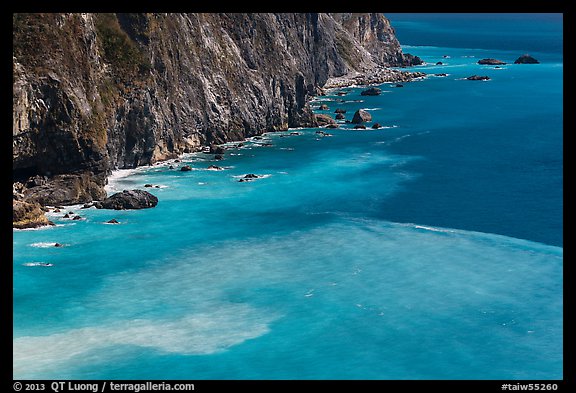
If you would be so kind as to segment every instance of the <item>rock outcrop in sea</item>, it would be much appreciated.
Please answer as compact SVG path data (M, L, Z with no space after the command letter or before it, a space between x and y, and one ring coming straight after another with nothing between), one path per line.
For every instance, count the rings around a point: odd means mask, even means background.
M533 57L527 54L525 54L516 59L514 63L515 64L539 64L539 61Z
M507 63L500 60L492 58L485 58L487 59L482 59L477 62L478 64L483 65L504 65Z
M361 109L360 109L355 112L352 121L353 124L361 124L365 122L368 122L372 120L372 117L370 113L365 110Z
M44 13L16 14L13 18L13 179L22 183L35 176L43 177L42 184L29 183L24 193L26 202L50 205L84 203L105 198L104 186L111 170L146 165L212 146L290 127L318 125L308 100L327 86L407 81L425 74L392 70L387 67L417 64L417 57L404 55L389 22L382 14L372 13L243 13L139 14Z
M142 209L155 207L158 202L158 198L146 191L136 189L134 190L125 190L109 197L100 202L97 202L95 206L100 209L128 210L129 209Z

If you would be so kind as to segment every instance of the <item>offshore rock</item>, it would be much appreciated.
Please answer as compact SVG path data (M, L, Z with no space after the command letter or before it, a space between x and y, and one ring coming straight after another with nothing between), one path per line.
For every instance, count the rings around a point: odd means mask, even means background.
M155 207L158 202L158 198L146 191L134 189L136 190L125 190L119 193L117 193L103 200L97 207L104 209L124 210L131 209L142 209Z
M487 76L482 76L474 75L466 78L467 80L480 81L486 80L490 80L491 78Z
M516 59L514 63L515 64L539 64L539 61L533 57L527 54L525 54Z
M362 91L361 94L363 96L376 96L381 94L382 92L380 88L374 87L372 87Z
M500 60L495 59L491 58L485 58L487 59L482 59L477 62L478 64L483 65L504 65L507 63Z

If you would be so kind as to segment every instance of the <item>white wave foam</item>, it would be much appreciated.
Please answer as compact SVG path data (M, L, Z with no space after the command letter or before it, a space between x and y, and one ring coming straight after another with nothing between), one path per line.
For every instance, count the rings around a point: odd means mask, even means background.
M107 348L114 349L107 356L123 351L119 346L133 346L152 349L165 353L175 353L183 355L201 355L222 352L247 340L261 336L269 332L269 324L279 317L269 312L259 312L250 306L239 304L228 305L224 304L212 312L189 315L180 319L159 321L144 319L126 320L103 326L90 326L44 336L27 336L15 338L13 342L13 370L14 378L25 378L29 373L36 374L56 369L71 362L78 356L89 356L91 351ZM103 357L102 352L98 356Z
M422 229L435 232L450 233L455 233L455 231L453 230L446 229L433 227L420 225L413 225L413 228L420 229Z
M27 262L29 263L24 263L22 264L23 266L34 267L38 266L43 267L50 267L54 265L52 263L40 262Z

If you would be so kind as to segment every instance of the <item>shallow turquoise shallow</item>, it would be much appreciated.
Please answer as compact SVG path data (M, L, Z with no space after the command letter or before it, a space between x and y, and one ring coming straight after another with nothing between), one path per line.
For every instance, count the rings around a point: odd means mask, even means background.
M301 135L267 134L264 141L248 141L242 149L229 149L223 162L200 153L181 158L195 169L189 173L167 169L170 163L113 174L109 192L152 184L161 188L146 188L161 200L156 208L137 211L115 211L69 208L86 219L74 222L53 214L54 229L14 231L14 378L133 379L559 379L563 377L562 289L562 56L553 52L530 52L543 63L537 66L509 65L496 69L475 64L479 58L494 57L511 62L520 54L517 50L475 49L440 47L407 47L432 65L441 60L445 65L420 67L427 73L449 73L448 77L429 77L398 88L383 84L381 97L362 97L359 89L348 88L345 97L333 91L313 104L346 109L348 119L357 108L366 108L384 128L357 132L345 125L323 138L312 129L293 130ZM492 76L488 83L461 80L472 73ZM247 172L266 176L251 182L237 182ZM30 262L53 262L53 267L25 266ZM211 163L226 167L223 171L205 170ZM120 225L104 223L114 217ZM58 241L63 248L49 246Z

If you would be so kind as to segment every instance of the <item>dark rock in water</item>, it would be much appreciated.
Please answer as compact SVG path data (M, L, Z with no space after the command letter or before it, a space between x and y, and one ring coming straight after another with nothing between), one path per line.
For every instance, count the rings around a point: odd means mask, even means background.
M324 131L322 131L318 130L320 131L315 131L316 134L324 135Z
M372 119L371 114L366 111L362 109L360 109L356 111L352 120L352 123L357 124L362 124L360 123L371 121Z
M433 75L436 75L434 76L441 77L446 77L447 75L447 73L438 73Z
M298 132L290 132L290 135L293 136L297 136L302 135Z
M483 65L504 65L507 63L496 59L490 58L485 58L487 59L482 59L477 62L478 64Z
M181 160L177 159L175 159L174 162L177 163L181 162Z
M151 184L145 184L144 187L146 188L150 188L154 186Z
M119 223L116 219L112 219L108 221L107 222L107 223L114 224L119 224Z
M221 154L217 154L214 156L214 160L223 160L223 155Z
M525 54L516 59L514 63L515 64L539 64L539 61L533 57L527 54Z
M337 113L335 117L337 120L341 120L345 119L345 117L342 113L338 113L338 115Z
M260 136L255 136L251 139L256 140L261 140L264 139Z
M255 174L249 173L251 174L247 174L240 179L239 182L246 182L251 181L255 179L257 179L263 177Z
M63 247L63 245L59 243L55 243L54 246L55 247L60 248L58 247Z
M342 114L346 113L346 110L345 109L337 108L334 112L334 113L338 113Z
M82 209L87 209L92 207L94 205L91 203L86 203L88 204L84 204L81 208Z
M401 88L405 86L401 84L400 84L396 84L395 87L397 88Z
M443 65L443 62L439 61L435 64L438 65Z
M125 190L119 193L117 193L103 200L101 204L102 208L107 209L121 210L130 209L141 209L155 207L158 202L158 198L146 191L134 189L136 190Z
M223 170L223 168L215 165L211 165L206 169L212 170L216 170L218 171Z
M347 94L347 92L341 91L336 93L338 94L336 95L340 96L343 96Z
M490 80L491 78L487 76L482 76L474 75L466 78L468 80L472 80L476 81L481 80L479 81L486 80Z
M56 210L55 208L53 212L55 213L59 213L62 211L60 209L56 208Z
M73 211L69 211L68 214L72 215L75 214Z
M499 66L495 66L494 69L501 69L501 67Z
M403 65L406 66L411 66L422 65L423 63L422 59L417 56L412 55L412 54L407 53L403 55Z
M192 169L190 165L185 165L181 167L180 170L181 171L191 171Z
M376 129L381 128L381 125L378 123L374 123L372 126L373 129Z
M173 165L169 165L169 169L174 169L174 166Z
M324 126L328 124L333 124L336 122L335 121L330 115L324 114L315 114L315 118L318 125L320 126Z
M79 220L83 219L81 216L77 215L72 219L75 220Z
M347 124L351 123L351 121L349 120L345 120L346 125Z
M334 129L339 128L339 125L337 124L329 124L325 127L329 129Z
M327 104L321 104L318 109L321 110L328 110L329 108Z
M443 58L449 58L449 56L447 55L443 55Z
M63 217L64 218L70 218L70 216L67 212Z
M361 94L363 96L376 96L381 94L381 89L376 87L372 87L362 91Z
M361 124L354 126L354 129L366 129L366 126L362 124Z
M242 143L239 143L235 146L238 148L240 148L244 146L244 143L240 142Z

